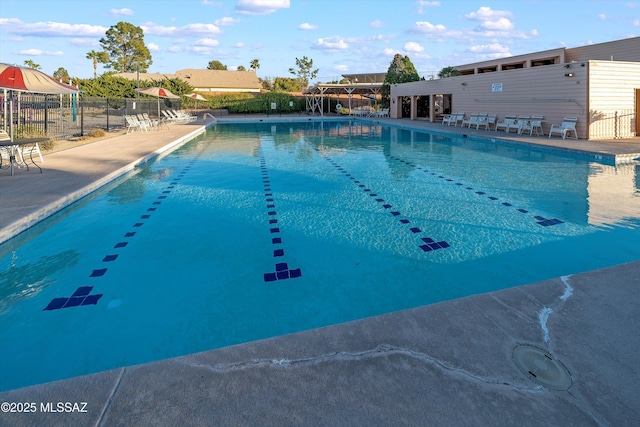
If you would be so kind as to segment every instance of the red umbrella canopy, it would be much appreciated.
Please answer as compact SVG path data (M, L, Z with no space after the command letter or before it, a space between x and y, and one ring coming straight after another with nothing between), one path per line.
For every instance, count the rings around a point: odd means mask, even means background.
M168 90L160 87L148 87L150 88L141 89L137 89L135 90L141 93L158 97L167 98L179 99L179 97Z
M190 93L192 94L184 94L183 96L194 99L204 101L206 101L206 98L205 98L199 94L195 93Z
M58 82L52 77L38 70L26 67L22 67L1 63L0 66L0 88L17 91L54 94L68 94L80 92L75 87Z

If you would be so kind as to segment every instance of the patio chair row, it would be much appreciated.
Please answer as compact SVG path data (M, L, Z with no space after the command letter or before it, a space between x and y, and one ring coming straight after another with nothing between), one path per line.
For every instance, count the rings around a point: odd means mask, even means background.
M468 127L478 129L482 128L496 131L503 130L507 133L514 131L521 135L527 131L531 137L534 133L538 136L544 136L544 131L542 125L544 116L540 115L505 115L504 119L498 120L496 114L480 113L471 114L467 119L464 112L460 112L443 116L442 125ZM577 117L564 117L562 124L552 124L549 131L549 138L554 134L559 134L564 139L573 132L573 137L577 139L576 129Z
M366 107L357 107L352 110L355 117L389 117L389 109L384 109L376 110Z
M196 116L188 114L181 110L162 110L162 114L165 116L165 120L170 123L185 123L197 120Z
M161 125L160 121L150 119L147 113L142 114L132 115L125 115L125 120L127 127L127 134L137 131L146 132L153 128L155 129L159 129Z

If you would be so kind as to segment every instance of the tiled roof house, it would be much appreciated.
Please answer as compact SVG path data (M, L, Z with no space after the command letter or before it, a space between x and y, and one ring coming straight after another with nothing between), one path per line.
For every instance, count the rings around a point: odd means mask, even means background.
M142 81L170 79L177 78L189 83L193 87L195 92L213 93L228 92L244 92L259 93L262 86L255 72L251 71L238 71L193 69L177 70L175 74L147 73L119 73L118 76L132 80L138 79Z

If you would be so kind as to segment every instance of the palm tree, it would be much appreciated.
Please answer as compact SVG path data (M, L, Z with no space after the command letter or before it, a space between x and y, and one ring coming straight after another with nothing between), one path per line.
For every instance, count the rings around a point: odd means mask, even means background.
M445 78L455 76L460 76L461 74L456 68L451 66L447 66L447 67L442 68L438 74L439 79L440 78Z
M254 60L250 61L250 70L255 71L260 68L259 60L257 59L252 59Z
M97 52L93 50L91 52L87 53L86 58L88 59L92 59L93 61L94 75L94 80L97 76L97 64L98 62L102 63L106 63L108 61L108 57L106 53L106 52L103 51Z
M41 66L33 61L29 59L24 61L24 64L29 67L37 70L41 69Z

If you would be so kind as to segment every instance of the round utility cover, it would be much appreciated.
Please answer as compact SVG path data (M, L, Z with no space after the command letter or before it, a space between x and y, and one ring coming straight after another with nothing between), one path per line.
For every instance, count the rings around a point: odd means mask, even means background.
M561 363L548 353L539 348L527 345L519 345L513 349L513 358L515 363L522 372L535 382L550 389L557 390L566 390L571 386L572 382L570 373Z

